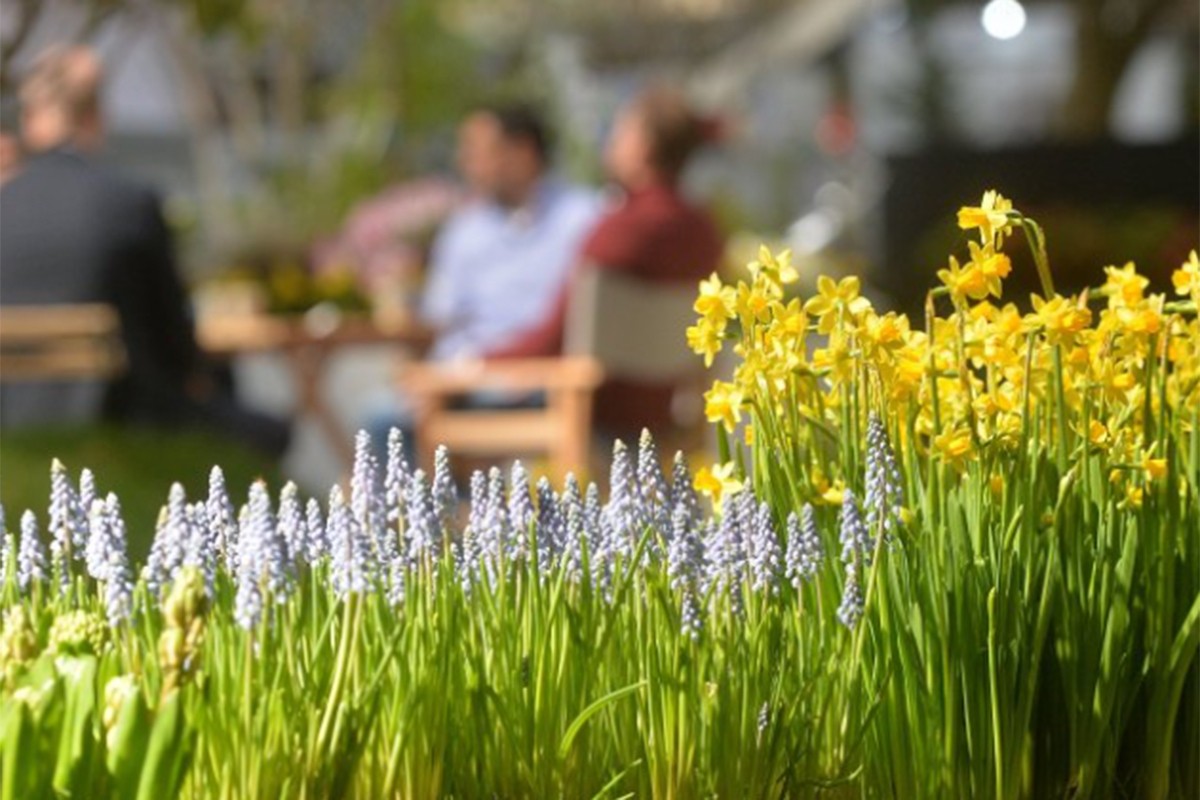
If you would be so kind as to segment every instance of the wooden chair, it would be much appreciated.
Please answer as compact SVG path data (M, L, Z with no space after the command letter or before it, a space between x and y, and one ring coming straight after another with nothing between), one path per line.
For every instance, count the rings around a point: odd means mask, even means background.
M688 386L696 398L694 379L700 372L697 359L686 345L684 329L694 321L695 287L652 285L611 271L582 270L572 289L565 328L563 357L513 360L465 365L431 363L408 365L400 377L403 390L414 400L420 461L428 467L437 444L446 444L454 453L490 457L530 453L548 454L555 472L581 471L589 464L593 392L605 377ZM546 394L546 408L481 411L455 407L454 398L488 390ZM695 408L694 417L702 420L702 407Z
M433 362L406 365L401 378L404 390L414 401L420 463L430 470L437 445L444 444L455 454L486 458L522 454L547 454L557 475L585 468L588 459L592 410L592 393L604 377L598 362L588 357L518 359L468 364ZM455 399L481 392L511 393L515 395L542 393L546 396L544 408L486 409L456 408Z
M0 383L8 384L34 382L70 382L111 379L125 369L125 355L120 333L119 317L113 307L102 304L79 304L75 305L7 306L0 309Z

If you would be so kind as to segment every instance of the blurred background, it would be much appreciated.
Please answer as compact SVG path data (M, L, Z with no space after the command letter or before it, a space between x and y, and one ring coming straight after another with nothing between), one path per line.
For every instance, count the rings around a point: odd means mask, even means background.
M763 242L792 249L805 281L820 273L864 275L877 306L916 311L946 254L963 243L952 214L994 186L1046 226L1055 276L1069 289L1095 283L1100 266L1134 260L1159 290L1196 242L1200 192L1200 56L1196 3L1179 0L610 0L604 3L562 0L4 0L0 9L0 93L7 131L16 131L18 88L41 54L58 45L89 44L102 60L105 136L96 158L159 191L193 314L232 318L235 310L299 319L313 337L359 315L384 332L403 326L426 279L430 245L462 196L454 170L456 126L479 104L519 100L540 106L555 132L554 168L572 182L597 188L605 182L604 147L619 108L651 78L677 84L718 134L696 154L683 178L686 195L709 210L724 238L723 270L733 277ZM283 347L224 345L213 335L240 404L295 421L282 460L231 455L238 442L186 441L196 466L174 465L198 493L216 459L246 465L233 470L291 478L314 489L346 474L344 445L371 414L369 399L390 385L404 348L382 336L349 337L301 364ZM107 423L52 431L4 424L0 489L5 504L24 504L25 483L44 492L44 460L88 458L102 480L150 482L146 493L166 497L159 437L141 432L124 437ZM1011 284L1016 298L1036 287L1018 271Z

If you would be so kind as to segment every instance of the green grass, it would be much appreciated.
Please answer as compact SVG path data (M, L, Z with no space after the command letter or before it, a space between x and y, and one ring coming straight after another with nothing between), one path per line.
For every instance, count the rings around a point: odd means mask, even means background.
M0 498L10 525L15 525L24 509L33 509L44 527L50 487L49 471L52 459L59 457L74 475L85 466L95 471L99 493L116 492L120 498L130 534L130 556L140 561L147 553L160 507L165 503L170 485L178 480L192 497L205 497L209 471L214 464L221 465L231 486L244 487L260 476L278 484L277 468L270 460L239 444L201 431L135 427L98 426L6 431L0 437Z

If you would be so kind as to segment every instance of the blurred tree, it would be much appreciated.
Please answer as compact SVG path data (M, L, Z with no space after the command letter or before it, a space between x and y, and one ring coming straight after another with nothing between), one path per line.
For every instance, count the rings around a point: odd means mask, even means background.
M417 167L430 146L477 97L480 48L458 30L451 18L461 0L98 0L5 0L0 48L0 90L13 89L35 46L89 41L111 20L121 19L124 31L146 32L156 37L171 59L192 148L197 196L195 211L204 240L220 249L238 248L247 236L297 245L337 225L349 205Z

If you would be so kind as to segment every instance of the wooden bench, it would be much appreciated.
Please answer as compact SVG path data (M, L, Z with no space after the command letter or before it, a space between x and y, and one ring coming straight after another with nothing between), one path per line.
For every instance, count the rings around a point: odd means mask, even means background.
M126 365L118 315L113 307L103 304L8 306L0 308L0 383L16 383L42 381L62 381L107 380L121 373Z

